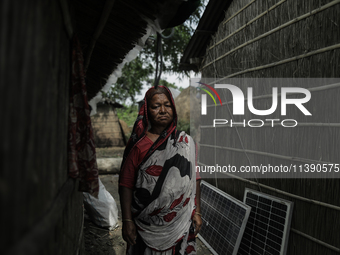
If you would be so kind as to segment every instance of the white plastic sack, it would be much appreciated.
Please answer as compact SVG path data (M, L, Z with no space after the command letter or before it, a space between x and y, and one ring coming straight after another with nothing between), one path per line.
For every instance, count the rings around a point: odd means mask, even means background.
M101 227L111 230L118 226L118 210L117 205L114 199L111 195L105 188L99 178L99 190L98 199L94 197L87 193L83 192L84 202L84 206L92 222Z

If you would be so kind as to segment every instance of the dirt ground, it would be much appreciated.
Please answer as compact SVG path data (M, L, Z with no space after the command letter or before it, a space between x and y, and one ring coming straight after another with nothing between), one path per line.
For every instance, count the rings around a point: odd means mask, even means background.
M111 231L98 227L88 220L85 220L84 225L85 249L85 255L121 255L125 254L126 244L122 237L121 231L122 227L121 216L120 202L118 192L118 175L100 175L100 178L107 190L113 197L117 203L119 215L119 226L115 229ZM195 239L197 240L197 255L211 255L210 251L206 247L199 239Z
M107 191L112 195L116 202L118 207L118 227L111 231L99 227L95 225L89 220L85 219L84 224L84 233L85 251L85 255L124 255L126 250L126 244L122 237L122 229L120 201L118 193L118 175L100 175L100 178ZM120 147L115 148L101 148L97 149L97 158L110 157L122 157L124 148ZM203 243L197 238L197 255L211 255L211 253Z
M97 159L98 158L112 158L123 157L123 154L125 147L108 147L104 148L96 148Z
M97 227L93 223L88 220L85 220L84 225L85 247L86 255L121 255L125 254L126 244L122 237L121 232L122 224L121 219L121 215L120 202L118 194L118 175L101 175L100 178L107 191L112 195L116 202L118 207L119 222L117 223L119 224L117 228L111 231Z

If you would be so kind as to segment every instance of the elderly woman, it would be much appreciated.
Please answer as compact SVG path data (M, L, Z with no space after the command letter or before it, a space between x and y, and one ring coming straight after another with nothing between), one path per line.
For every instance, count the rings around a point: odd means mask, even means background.
M168 88L159 85L155 90L154 86L146 92L144 104L139 112L131 137L125 150L119 179L123 227L122 231L124 240L128 243L127 254L132 255L157 255L173 255L196 254L195 236L201 228L202 222L200 211L200 180L195 171L195 144L191 137L184 132L176 131L177 116L173 98Z

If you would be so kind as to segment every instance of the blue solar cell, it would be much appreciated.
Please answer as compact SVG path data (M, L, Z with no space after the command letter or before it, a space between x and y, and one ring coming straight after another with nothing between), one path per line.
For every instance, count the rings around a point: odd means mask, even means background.
M250 207L241 202L211 185L203 181L201 182L201 209L203 225L199 235L200 239L211 247L214 254L236 255L238 250L239 246L245 227L250 211Z
M244 202L252 208L240 246L238 254L241 255L266 254L275 254L282 255L286 254L291 217L293 206L292 202L278 198L259 192L250 189L246 189L244 197Z

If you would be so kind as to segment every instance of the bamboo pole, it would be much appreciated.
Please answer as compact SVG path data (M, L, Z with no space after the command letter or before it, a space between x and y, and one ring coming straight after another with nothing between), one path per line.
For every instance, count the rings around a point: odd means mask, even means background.
M263 16L267 14L268 14L269 11L271 11L286 1L288 0L281 0L281 1L271 7L267 10L256 17L248 22L244 25L239 28L232 33L228 35L224 38L213 45L208 49L210 50L212 49L229 38L242 30L254 22L259 19ZM222 24L224 24L230 20L227 20L227 21ZM243 9L244 8L240 9L243 10Z
M309 88L305 88L311 92L318 92L327 90L331 89L340 88L340 83L335 83L333 84L325 85L317 87ZM272 94L266 94L268 95L264 95L253 97L252 100L256 100L268 98L272 98ZM233 103L233 100L226 102L222 102L222 105L231 104ZM217 80L217 81L209 83L209 85L211 85L215 84L221 80ZM215 107L215 104L209 104L211 105L207 105L207 107ZM247 101L249 99L245 97L243 101ZM295 93L293 92L289 94L298 94L300 93ZM278 93L278 96L282 95L280 94L282 93Z
M84 209L83 207L82 214L82 221L81 225L82 224L80 229L80 233L78 239L76 253L74 254L78 255L81 249L80 249L82 245L82 241L84 236L84 218L85 214L84 216L85 212L84 214Z
M93 35L92 36L90 44L89 44L87 53L85 59L85 63L84 67L85 71L86 72L90 62L91 56L97 40L102 32L104 28L111 13L115 0L106 0L100 20Z
M215 148L238 152L249 153L264 156L275 158L283 159L298 162L308 163L317 164L334 164L336 163L321 161L316 160L301 158L297 157L285 156L277 154L270 153L258 151L251 150L245 149L239 149L231 147L217 146L205 144L200 144L200 146L211 148Z
M222 59L234 52L248 45L266 37L276 32L281 30L286 27L295 23L299 21L307 18L311 16L327 9L335 5L340 3L340 0L335 0L325 5L310 12L300 16L283 24L283 25L277 27L253 39L246 42L238 46L207 64L202 67L202 69L204 69L217 61Z
M253 0L250 2L235 13L229 18L225 21L223 22L223 26L224 25L239 14L240 13L248 7L257 0Z
M216 82L214 83L219 82L227 78L229 78L242 74L250 72L273 67L279 65L298 60L304 58L305 58L318 54L333 50L340 48L340 43L334 45L323 48L310 52L297 56L283 60L265 65L248 69L235 73L232 74L215 81Z
M256 71L272 67L294 61L304 58L305 58L318 54L333 50L340 48L340 43L334 45L323 48L297 56L283 60L265 65L257 67L244 70L230 75L224 78L229 78L242 74L254 71Z
M304 237L316 243L325 247L334 251L338 253L340 253L340 249L336 247L326 243L320 240L306 234L302 232L292 228L290 230L294 233L295 233Z

